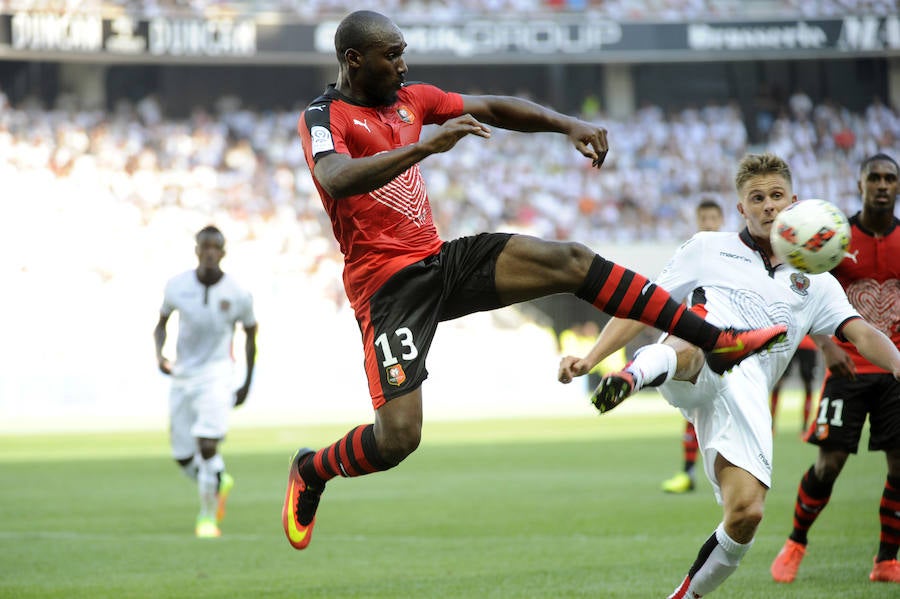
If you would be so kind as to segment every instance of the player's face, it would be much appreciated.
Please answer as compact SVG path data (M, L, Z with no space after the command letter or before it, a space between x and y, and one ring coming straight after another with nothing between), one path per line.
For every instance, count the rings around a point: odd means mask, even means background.
M893 213L898 189L898 173L897 168L893 163L883 160L878 160L870 163L860 177L859 187L864 207L871 211Z
M778 213L796 200L790 185L782 176L774 174L765 174L749 178L740 191L740 200L737 206L739 212L744 218L751 236L767 243L772 225Z
M400 31L394 26L385 29L379 33L378 37L360 57L360 66L357 79L369 104L376 106L389 106L396 102L398 92L404 83L408 69L403 56L406 44Z
M723 215L717 208L701 208L697 214L697 226L699 231L719 231L724 223Z
M223 236L215 233L208 233L200 236L197 243L195 251L198 258L199 269L207 271L214 271L219 269L219 265L225 254L225 241Z

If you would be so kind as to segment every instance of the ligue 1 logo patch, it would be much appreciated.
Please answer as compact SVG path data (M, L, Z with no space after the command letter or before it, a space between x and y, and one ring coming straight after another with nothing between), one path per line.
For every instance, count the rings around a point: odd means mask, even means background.
M402 121L408 124L411 124L415 122L415 116L409 108L404 105L397 108L397 113Z
M808 296L808 289L810 285L810 282L807 276L803 273L795 272L790 275L791 285L791 290L799 295L804 296Z
M395 364L386 368L387 382L393 386L401 386L406 380L406 374L401 364Z

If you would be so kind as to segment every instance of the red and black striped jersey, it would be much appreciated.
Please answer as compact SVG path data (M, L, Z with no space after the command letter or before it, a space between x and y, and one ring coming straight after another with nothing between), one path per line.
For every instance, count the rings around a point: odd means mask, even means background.
M860 225L858 213L849 219L851 227L851 241L845 258L832 272L844 288L851 303L867 321L890 337L895 344L900 348L900 221L896 217L890 230L883 236L877 236ZM859 373L881 373L886 372L862 357L853 344L836 340L839 344L852 358Z
M325 209L331 220L333 231L344 257L344 287L353 308L364 302L397 271L439 251L442 243L434 224L424 181L417 163L384 186L370 192L337 199L331 198L314 177L315 162L325 155L336 152L359 158L393 150L417 142L425 124L440 124L463 113L463 100L459 94L446 92L431 85L418 83L406 85L399 90L396 102L390 106L372 107L357 103L331 86L305 109L299 119L298 130L307 163Z

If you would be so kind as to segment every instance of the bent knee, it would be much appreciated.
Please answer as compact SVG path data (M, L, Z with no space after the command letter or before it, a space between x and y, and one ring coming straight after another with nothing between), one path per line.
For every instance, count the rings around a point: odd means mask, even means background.
M754 537L757 530L764 516L764 510L762 504L754 502L749 504L736 506L726 517L727 527L730 536L739 542L747 542Z
M421 440L421 425L408 425L410 426L394 427L378 437L378 449L384 459L394 464L398 463L404 459L418 448Z

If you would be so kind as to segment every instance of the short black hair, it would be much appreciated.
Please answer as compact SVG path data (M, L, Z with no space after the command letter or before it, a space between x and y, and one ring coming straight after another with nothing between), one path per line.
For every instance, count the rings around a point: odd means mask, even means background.
M860 168L860 174L864 173L868 167L872 162L881 161L886 161L892 163L895 167L900 173L900 165L898 165L897 161L886 153L881 152L867 158L861 163Z
M715 209L722 213L723 212L721 205L715 200L711 198L703 198L698 204L696 209L698 212L702 210L709 209Z
M195 238L196 243L199 244L202 236L211 234L220 236L222 238L224 244L224 235L219 228L213 225L208 225L196 233Z
M393 24L389 18L377 12L366 10L360 10L349 14L340 22L334 36L336 54L339 62L343 63L346 50L353 49L364 52L372 43L380 38L380 33L387 26Z

